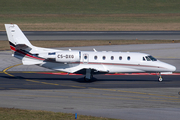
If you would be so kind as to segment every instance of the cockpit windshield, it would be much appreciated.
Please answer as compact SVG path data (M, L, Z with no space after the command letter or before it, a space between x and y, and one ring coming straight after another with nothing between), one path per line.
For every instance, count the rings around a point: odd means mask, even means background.
M149 61L157 61L157 59L152 56L145 56L146 60Z
M147 61L151 61L151 59L147 56L145 56L145 57Z
M147 56L153 61L157 61L157 59L152 56Z

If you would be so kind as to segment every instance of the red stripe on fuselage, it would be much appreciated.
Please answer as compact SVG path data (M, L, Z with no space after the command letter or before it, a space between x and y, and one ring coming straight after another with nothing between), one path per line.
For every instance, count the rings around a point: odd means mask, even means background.
M167 69L166 68L157 66L141 65L129 64L112 63L99 63L95 62L97 63L93 62L84 63L82 62L75 62L72 64L85 64L98 65L113 65L126 66L132 66L145 67L159 68Z
M42 60L46 60L45 59L39 58L26 53L20 50L16 50L16 48L12 46L10 46L11 50L14 50L12 51L17 52L24 55L34 59Z
M156 73L115 73L113 74L103 74L106 75L159 75ZM68 73L60 73L46 72L38 72L38 74L47 74L60 75L82 75L84 74L80 74ZM180 73L173 73L171 74L162 74L165 75L180 75Z
M12 46L10 46L11 50L16 51L16 49Z

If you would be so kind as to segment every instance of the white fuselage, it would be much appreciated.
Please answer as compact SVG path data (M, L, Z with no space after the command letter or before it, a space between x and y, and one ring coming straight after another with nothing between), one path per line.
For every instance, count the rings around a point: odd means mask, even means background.
M149 60L145 57L150 56L150 55L142 53L128 52L108 52L104 51L100 52L92 51L78 51L80 55L79 54L80 59L79 62L46 62L42 64L41 65L41 66L49 68L56 70L61 71L72 73L82 69L93 69L100 72L114 73L121 72L170 72L175 71L176 68L173 66L169 64L162 62L158 60L155 61ZM67 56L71 55L72 54L67 54ZM60 50L59 54L61 52ZM58 56L58 54L55 55ZM143 58L144 56L144 60Z

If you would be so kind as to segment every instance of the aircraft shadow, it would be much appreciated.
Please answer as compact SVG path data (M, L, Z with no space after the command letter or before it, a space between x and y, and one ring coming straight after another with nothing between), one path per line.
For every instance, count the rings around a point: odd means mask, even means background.
M13 77L4 75L0 76L0 78L3 84L3 80L10 83L14 84L13 88L16 87L24 89L87 89L91 87L92 88L148 88L167 87L180 87L180 83L179 76L164 76L165 81L161 82L158 82L158 77L156 76L142 76L144 75L138 76L139 75L133 76L123 76L119 75L117 76L97 75L94 76L91 81L86 82L83 75L76 76L64 75L57 75L39 74L24 74L24 73L20 75L18 74ZM48 84L43 84L46 83L50 83L59 84L59 86L55 86ZM38 86L33 84L38 84L35 82L31 82L27 80L39 81L37 82L39 82ZM26 86L26 85L31 83L32 85ZM74 87L72 86L79 86L79 88ZM62 88L61 84L65 85ZM9 86L7 87L11 87L13 86ZM0 87L4 87L2 86L0 86Z

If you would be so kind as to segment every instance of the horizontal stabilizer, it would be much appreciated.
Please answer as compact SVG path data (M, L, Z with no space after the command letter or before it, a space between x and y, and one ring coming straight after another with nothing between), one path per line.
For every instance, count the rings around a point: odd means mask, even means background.
M30 47L25 44L17 44L15 48L17 49L15 50L24 49L28 49L26 48L32 49Z
M35 61L33 60L29 61L25 60L27 61L22 61L23 65L37 65L42 63L42 61Z
M24 57L22 60L23 65L37 65L43 63L43 61L34 59L32 59Z

